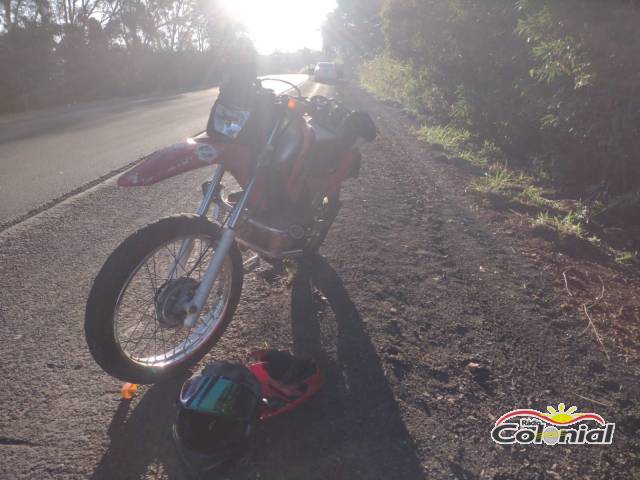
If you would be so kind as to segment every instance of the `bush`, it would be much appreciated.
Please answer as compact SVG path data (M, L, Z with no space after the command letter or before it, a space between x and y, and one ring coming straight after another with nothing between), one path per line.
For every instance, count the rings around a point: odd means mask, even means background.
M433 102L433 94L428 74L425 69L420 70L414 69L411 65L401 62L386 54L382 54L363 62L358 69L358 74L364 87L382 100L395 102L400 104L413 113L420 114L426 113Z
M512 165L516 162L540 176L547 175L558 184L578 186L583 189L591 185L617 193L640 187L640 81L640 37L635 33L640 22L640 2L636 0L609 2L590 0L494 0L490 2L473 2L469 0L387 0L381 12L388 51L364 63L360 71L365 86L386 99L402 103L410 110L428 116L430 121L469 131L481 142L490 141L507 154Z

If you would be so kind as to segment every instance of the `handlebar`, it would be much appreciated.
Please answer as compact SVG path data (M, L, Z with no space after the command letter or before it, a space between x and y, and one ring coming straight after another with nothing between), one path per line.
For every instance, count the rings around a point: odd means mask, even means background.
M261 78L257 80L261 83L265 81L276 81L287 84L288 85L295 89L298 97L303 97L301 89L295 84L286 80L281 79L277 78Z
M277 96L276 103L286 112L294 113L300 116L308 115L320 125L335 133L340 137L351 138L355 140L358 136L367 141L372 141L376 136L376 128L370 116L363 112L353 112L345 108L340 102L321 96L304 97L299 87L291 82L277 78L262 78L260 82L269 80L282 82L289 85L296 90L297 98L286 94Z

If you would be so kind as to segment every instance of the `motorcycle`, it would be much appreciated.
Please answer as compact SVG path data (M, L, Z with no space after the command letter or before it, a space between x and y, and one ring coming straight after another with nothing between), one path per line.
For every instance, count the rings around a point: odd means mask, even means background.
M244 270L262 259L271 263L288 259L298 260L319 250L340 208L340 189L344 181L358 176L361 160L359 145L376 137L376 128L367 113L347 111L339 102L318 96L305 98L297 85L290 84L296 95L277 96L254 77L249 81L236 79L224 85L210 115L206 133L156 152L118 178L118 185L125 187L146 186L197 168L213 166L213 176L202 187L203 198L196 214L182 214L164 218L144 227L124 240L109 257L95 278L87 303L85 315L85 335L91 355L105 372L123 381L142 384L153 383L187 369L199 361L221 337L232 318L241 295ZM229 191L222 181L227 172L239 186L239 191ZM255 253L244 261L242 251Z

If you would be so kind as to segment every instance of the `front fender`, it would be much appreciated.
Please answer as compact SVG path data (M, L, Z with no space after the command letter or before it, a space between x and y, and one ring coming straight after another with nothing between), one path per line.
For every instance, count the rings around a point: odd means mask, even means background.
M242 185L251 171L254 148L243 145L217 143L208 138L200 139L189 139L183 142L177 143L148 155L143 161L123 174L118 179L118 185L124 187L148 186L168 178L196 169L216 164L224 164Z

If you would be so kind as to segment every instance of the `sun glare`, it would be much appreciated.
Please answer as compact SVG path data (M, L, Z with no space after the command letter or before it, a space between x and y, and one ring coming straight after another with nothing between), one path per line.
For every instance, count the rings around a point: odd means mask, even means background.
M244 24L259 53L268 54L278 51L286 52L307 48L317 50L322 48L321 27L328 14L336 8L336 0L223 0L223 4L230 14Z

